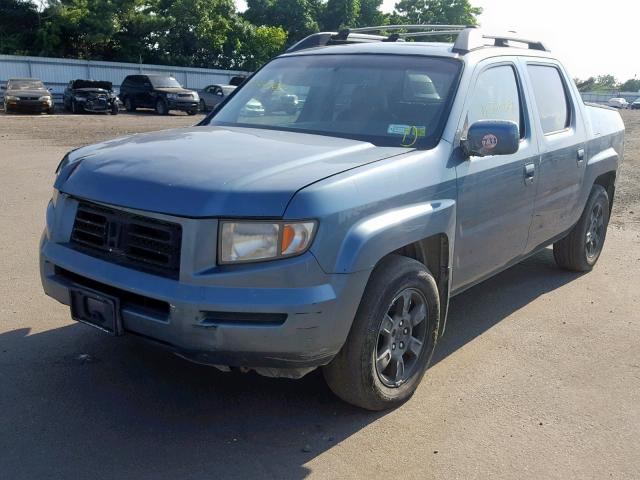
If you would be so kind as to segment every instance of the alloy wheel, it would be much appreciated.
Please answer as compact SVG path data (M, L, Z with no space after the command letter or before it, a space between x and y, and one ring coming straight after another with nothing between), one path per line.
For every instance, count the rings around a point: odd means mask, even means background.
M393 388L398 387L408 380L415 372L418 361L427 342L427 328L428 306L424 295L418 290L414 288L405 288L392 301L380 325L375 356L375 364L378 377L385 386Z

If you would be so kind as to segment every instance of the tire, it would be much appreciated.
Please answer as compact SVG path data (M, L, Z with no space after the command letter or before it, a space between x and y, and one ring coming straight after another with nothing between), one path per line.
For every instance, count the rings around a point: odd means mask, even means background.
M440 315L440 305L438 291L434 278L426 267L418 261L398 255L390 255L381 261L373 271L362 298L347 340L338 354L323 370L326 381L333 392L344 401L365 409L376 411L397 407L409 399L417 388L429 364L435 347ZM401 304L405 305L407 294L410 299L408 313L412 317L402 316ZM413 336L422 340L420 347L413 341ZM410 318L424 318L414 325ZM398 358L402 358L403 369L398 368ZM399 372L406 376L398 381ZM414 354L412 345L420 349ZM423 311L419 305L425 306Z
M110 110L111 115L118 115L119 113L119 107L117 103L115 102L114 102L111 107L111 112Z
M71 111L73 114L77 114L82 113L82 109L77 103L75 100L72 100L71 103Z
M193 110L188 110L187 113L188 115L192 116L197 114L198 113L198 109L191 109Z
M47 112L50 116L51 115L55 114L55 107L53 104L50 109L47 110Z
M155 110L158 115L167 115L169 112L169 110L165 100L161 99L158 99L155 106Z
M557 265L564 269L580 272L591 271L600 256L606 237L606 233L610 214L610 202L606 189L600 185L594 185L592 189L583 212L579 220L567 236L553 244L554 257Z
M136 111L136 107L132 100L128 97L126 97L124 101L125 109L129 112L134 112Z
M199 107L201 112L206 113L207 113L207 109L206 104L203 98L202 100L201 98Z

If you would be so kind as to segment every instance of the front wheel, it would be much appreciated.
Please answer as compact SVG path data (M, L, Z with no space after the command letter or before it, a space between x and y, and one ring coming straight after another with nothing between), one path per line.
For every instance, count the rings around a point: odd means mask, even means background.
M553 244L553 251L556 262L562 268L573 271L590 271L596 263L601 253L605 241L610 212L610 200L606 189L600 185L594 185L592 189L582 215L577 223L565 238Z
M77 114L82 113L83 110L81 106L74 100L72 100L71 105L71 110L73 114Z
M157 114L162 115L167 115L169 111L166 101L162 99L158 99L156 103L155 110Z
M119 104L118 106L117 102L113 102L111 108L111 112L109 112L113 115L118 115L119 113Z
M198 109L192 109L187 111L187 114L191 116L196 115L198 113Z
M199 106L201 112L206 113L207 113L207 107L205 102L203 98L202 100L201 98Z
M128 112L134 112L136 111L136 107L132 100L128 97L126 97L124 102L125 108Z
M437 287L434 278L426 267L418 261L398 255L392 255L382 260L373 271L363 296L346 343L331 363L323 368L325 379L334 393L347 402L369 410L381 410L399 406L412 396L426 371L435 347L440 315L440 305Z

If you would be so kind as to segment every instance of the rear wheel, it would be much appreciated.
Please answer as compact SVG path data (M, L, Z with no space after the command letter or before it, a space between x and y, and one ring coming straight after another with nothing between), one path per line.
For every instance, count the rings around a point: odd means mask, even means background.
M596 263L601 253L605 240L609 217L610 205L607 190L600 185L594 185L591 192L584 210L578 222L565 238L561 239L553 245L554 258L559 266L565 269L575 271L590 271Z
M380 262L374 270L367 286L346 343L331 363L323 368L325 379L335 394L347 402L369 410L381 410L398 406L410 398L419 384L427 368L435 346L435 340L439 323L440 307L438 292L434 278L425 266L418 261L397 255L391 255Z

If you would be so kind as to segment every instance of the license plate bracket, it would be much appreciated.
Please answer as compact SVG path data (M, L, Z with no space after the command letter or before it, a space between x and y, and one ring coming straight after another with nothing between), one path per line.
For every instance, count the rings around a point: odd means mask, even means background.
M113 336L118 336L124 334L120 312L120 302L118 298L85 288L70 288L70 301L71 317L75 320L87 324Z

